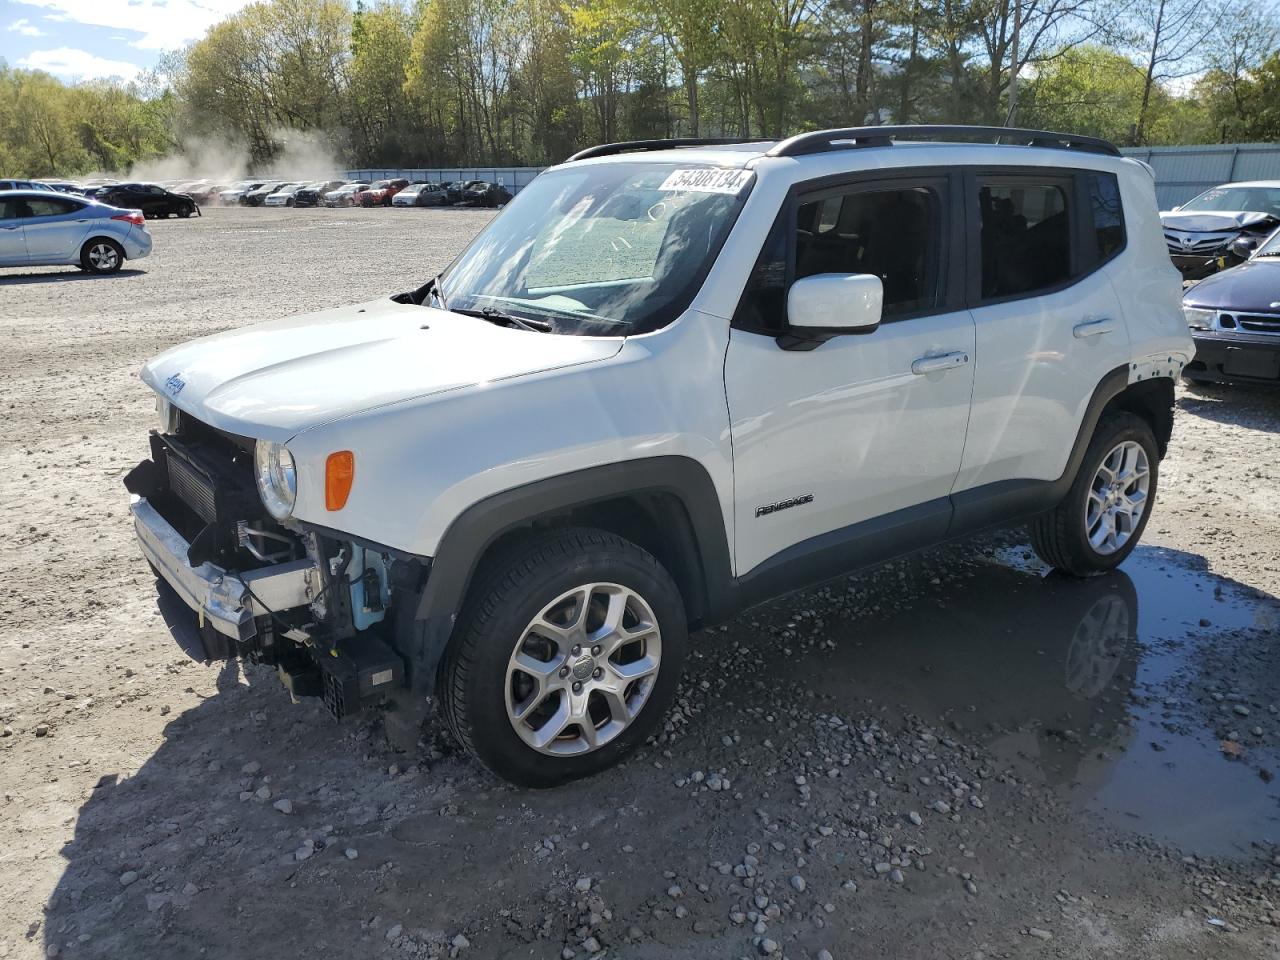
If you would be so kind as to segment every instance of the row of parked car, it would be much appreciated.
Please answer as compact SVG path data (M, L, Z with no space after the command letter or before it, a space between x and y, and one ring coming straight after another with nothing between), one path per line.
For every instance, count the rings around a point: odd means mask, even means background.
M1280 181L1252 181L1219 185L1161 215L1166 244L1173 262L1184 278L1183 308L1196 348L1195 359L1184 368L1184 377L1195 382L1249 382L1280 387Z
M412 181L403 178L369 181L350 181L344 180L306 181L247 180L221 187L213 184L188 189L192 197L199 201L225 205L283 207L468 206L501 207L512 198L504 185L482 180L444 182Z
M112 206L130 210L139 210L148 219L172 216L187 218L200 213L198 202L189 194L169 189L162 184L138 182L94 181L79 183L68 181L41 181L4 179L0 181L0 190L30 190L78 196Z
M369 181L327 180L320 181L244 180L228 184L206 179L192 181L128 182L96 180L79 183L71 181L0 180L0 189L31 189L80 195L117 206L141 210L147 218L171 216L186 217L199 214L201 205L284 207L465 206L501 207L511 199L511 193L501 184L483 180L432 182L398 178Z

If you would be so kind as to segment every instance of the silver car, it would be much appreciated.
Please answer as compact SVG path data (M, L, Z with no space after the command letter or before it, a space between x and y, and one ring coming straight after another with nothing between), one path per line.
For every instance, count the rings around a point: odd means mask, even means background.
M141 211L123 209L72 196L37 190L1 190L0 195L0 266L75 265L89 272L103 274L118 271L126 259L134 260L148 256L152 249L152 240Z
M54 191L54 187L42 182L36 181L5 179L0 179L0 190L31 190Z

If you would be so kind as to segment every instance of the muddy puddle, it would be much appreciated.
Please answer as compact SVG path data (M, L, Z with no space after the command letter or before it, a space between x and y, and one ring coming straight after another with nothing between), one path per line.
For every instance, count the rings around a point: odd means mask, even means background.
M838 642L817 670L808 662L806 682L819 696L848 704L870 700L943 722L988 749L1024 779L1047 784L1086 815L1199 856L1247 856L1255 843L1280 841L1280 601L1204 570L1197 556L1157 548L1142 548L1114 573L1084 583L1058 577L1021 549L997 550L954 582L904 583L914 598L908 605L831 625Z

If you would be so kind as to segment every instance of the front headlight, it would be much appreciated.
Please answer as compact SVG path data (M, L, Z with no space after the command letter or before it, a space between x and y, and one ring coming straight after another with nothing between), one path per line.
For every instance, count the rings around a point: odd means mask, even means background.
M176 434L179 430L181 414L179 409L163 396L158 394L156 400L156 406L159 429L162 434Z
M1216 311L1192 307L1184 306L1183 311L1189 328L1196 330L1212 330Z
M292 456L284 445L268 441L258 440L255 447L255 474L258 490L264 505L273 518L283 519L290 515L296 500L296 470Z

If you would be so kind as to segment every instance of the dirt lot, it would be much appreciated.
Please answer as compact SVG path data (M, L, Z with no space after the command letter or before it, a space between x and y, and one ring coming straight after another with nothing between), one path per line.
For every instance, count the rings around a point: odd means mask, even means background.
M493 780L429 726L416 756L385 748L377 715L336 726L316 701L292 706L272 674L189 662L167 634L146 567L134 547L121 476L143 456L154 400L135 375L144 359L178 341L241 324L366 299L413 286L447 263L490 214L480 211L212 211L201 220L156 223L156 255L114 278L87 278L73 271L1 272L0 477L0 957L750 957L1233 957L1280 957L1280 396L1247 390L1179 391L1175 440L1145 544L1118 574L1083 584L1046 577L1016 536L938 552L776 603L694 638L691 669L665 733L623 769L555 792L526 792Z

